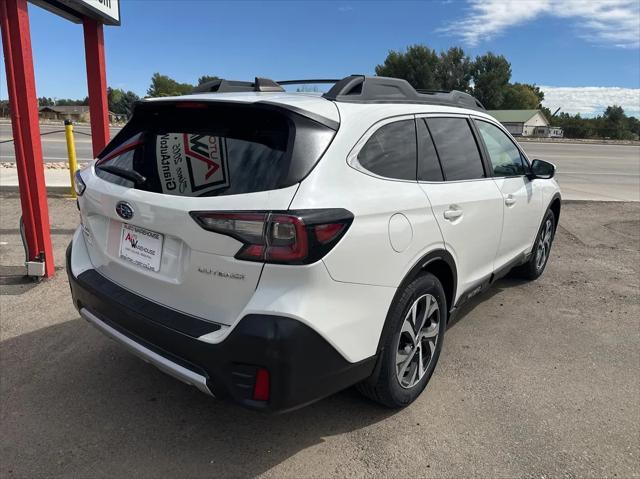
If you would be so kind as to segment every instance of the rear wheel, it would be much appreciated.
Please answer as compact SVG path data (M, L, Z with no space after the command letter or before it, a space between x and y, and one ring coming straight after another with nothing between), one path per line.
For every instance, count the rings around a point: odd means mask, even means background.
M543 273L549 258L551 248L555 233L555 216L552 210L547 210L534 244L533 250L528 262L517 268L513 271L520 277L529 280L535 280Z
M358 389L368 397L386 406L394 408L403 407L414 401L425 388L435 368L442 346L447 319L447 311L446 298L441 283L434 275L428 273L421 276L405 287L401 295L394 303L390 311L383 332L381 355L378 366L372 377L358 385Z

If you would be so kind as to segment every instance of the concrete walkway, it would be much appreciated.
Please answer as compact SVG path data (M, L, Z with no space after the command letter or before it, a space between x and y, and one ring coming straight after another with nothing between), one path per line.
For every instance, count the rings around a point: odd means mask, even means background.
M58 193L64 193L70 190L71 186L71 182L68 168L64 167L60 168L45 168L45 181L48 191ZM0 166L0 190L5 191L18 191L18 175L16 167L6 167Z

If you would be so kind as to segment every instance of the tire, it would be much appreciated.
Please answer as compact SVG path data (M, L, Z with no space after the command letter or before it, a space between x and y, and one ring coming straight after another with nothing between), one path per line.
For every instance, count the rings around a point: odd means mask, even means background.
M388 314L381 340L381 348L378 364L372 376L357 386L358 390L367 397L385 406L392 408L402 408L413 402L425 388L436 366L441 351L448 317L446 297L440 281L433 274L427 273L417 278L403 289L395 299ZM422 359L422 369L420 369L420 359ZM413 321L415 311L416 322Z
M535 240L531 256L526 263L514 269L515 275L526 280L535 280L541 276L544 271L549 258L556 228L556 220L553 211L547 210Z

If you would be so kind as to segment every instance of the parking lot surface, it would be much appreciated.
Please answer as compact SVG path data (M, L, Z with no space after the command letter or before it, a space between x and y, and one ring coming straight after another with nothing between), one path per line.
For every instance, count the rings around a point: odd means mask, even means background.
M2 275L0 341L0 478L72 477L324 477L494 477L517 478L568 477L638 477L640 473L640 253L640 206L636 203L565 203L549 265L542 278L530 284L507 278L473 301L448 329L439 365L425 393L412 405L398 412L385 409L349 390L287 415L269 416L217 401L167 376L133 356L81 319L71 305L63 261L65 248L78 221L74 202L64 198L49 199L58 274L54 279L37 285L21 281L23 253L18 233L19 198L6 193L0 199L0 266Z

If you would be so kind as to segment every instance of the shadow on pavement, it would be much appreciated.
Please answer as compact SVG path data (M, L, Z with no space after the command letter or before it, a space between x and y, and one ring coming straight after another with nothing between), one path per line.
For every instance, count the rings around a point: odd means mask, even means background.
M460 322L473 311L476 307L485 302L494 296L510 288L519 286L528 283L528 281L517 278L510 274L494 282L488 289L473 297L461 307L453 319L447 324L447 329L453 327Z
M32 477L43 475L128 477L135 470L136 477L163 476L254 476L266 471L299 452L323 441L323 437L360 429L384 419L394 413L366 400L353 390L348 390L303 409L282 415L270 416L212 399L160 372L101 335L82 319L78 318L4 341L0 344L2 413L2 421L0 477Z

